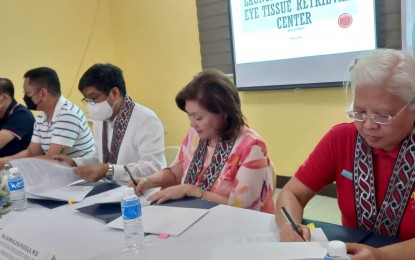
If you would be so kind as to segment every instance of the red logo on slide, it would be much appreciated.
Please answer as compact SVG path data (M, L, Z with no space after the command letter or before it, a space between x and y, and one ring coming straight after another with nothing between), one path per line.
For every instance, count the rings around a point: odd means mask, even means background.
M340 27L345 28L349 27L352 23L353 19L352 15L351 15L348 13L344 13L340 15L338 19L338 23Z

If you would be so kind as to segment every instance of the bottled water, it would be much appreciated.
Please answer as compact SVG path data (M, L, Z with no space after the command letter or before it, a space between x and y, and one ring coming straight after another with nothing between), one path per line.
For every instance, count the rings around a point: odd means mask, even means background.
M9 168L8 186L10 194L10 199L12 203L12 209L16 211L18 211L26 209L27 205L27 201L24 186L24 181L22 175L19 171L18 168Z
M128 249L133 249L141 247L143 245L144 241L143 221L140 201L134 192L134 189L130 187L125 190L123 198L121 204L122 213L125 239Z
M344 242L336 240L332 240L334 241L330 241L327 245L327 254L328 255L324 256L323 260L338 260L340 259L349 260L351 259L347 254L346 246Z

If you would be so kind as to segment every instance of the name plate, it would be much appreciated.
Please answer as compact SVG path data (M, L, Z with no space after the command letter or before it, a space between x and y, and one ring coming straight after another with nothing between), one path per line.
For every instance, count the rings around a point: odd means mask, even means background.
M7 234L4 230L0 230L0 259L15 260L56 260L55 255L49 252L38 246L28 242L16 237L17 236Z

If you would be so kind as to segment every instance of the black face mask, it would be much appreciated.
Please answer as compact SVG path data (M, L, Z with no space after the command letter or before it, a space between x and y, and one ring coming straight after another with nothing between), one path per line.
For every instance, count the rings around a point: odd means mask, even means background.
M32 98L26 95L24 95L23 99L26 105L29 110L37 110L37 105L33 102Z

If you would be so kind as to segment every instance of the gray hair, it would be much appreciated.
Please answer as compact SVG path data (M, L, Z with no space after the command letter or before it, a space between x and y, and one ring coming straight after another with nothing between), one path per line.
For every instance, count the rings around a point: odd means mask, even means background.
M355 59L349 67L349 81L345 82L344 85L346 89L350 86L352 94L352 102L355 97L355 90L363 86L379 87L386 86L386 90L390 93L400 98L404 101L409 103L415 100L415 59L400 50L388 49L376 49L378 50L371 51Z

